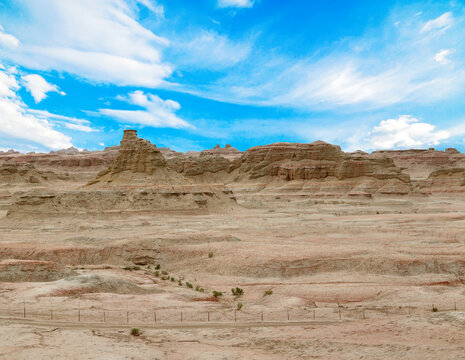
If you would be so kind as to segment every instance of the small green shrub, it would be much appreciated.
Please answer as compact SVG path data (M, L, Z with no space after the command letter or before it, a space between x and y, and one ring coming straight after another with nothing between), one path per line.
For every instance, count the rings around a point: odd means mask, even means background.
M438 312L438 308L437 307L433 307L432 310L432 312Z
M154 274L154 276L159 277L160 275L159 271L155 271Z
M195 288L196 291L199 291L201 287L198 285L196 285Z
M134 268L131 269L138 271L136 270L140 270L140 266L136 266L138 265L132 267Z
M198 291L202 293L204 293L204 288L201 287Z
M124 270L131 271L133 270L132 267L128 266L126 266L122 269Z
M223 295L223 293L219 291L213 291L213 295L216 299L217 298Z
M243 305L243 303L242 302L238 302L237 305L237 310L240 311L242 309Z
M193 285L191 283L187 282L186 281L186 286L189 288L193 288Z
M137 328L133 328L130 330L130 334L133 336L139 336L140 334L140 330Z
M171 278L168 276L162 276L162 280L168 280Z
M166 271L165 271L160 272L164 275L168 275L169 273Z
M184 285L183 284L181 280L178 280L178 285L180 286Z
M243 295L244 293L243 289L238 287L234 288L231 289L232 294L236 297L239 297Z
M211 251L208 253L208 257L211 258L214 256L213 252Z
M263 296L266 297L264 296L268 296L273 294L273 291L270 289L265 291Z
M155 267L156 270L159 270L161 266L160 264L157 264Z
M171 276L170 281L175 282L175 278L173 276L172 278Z

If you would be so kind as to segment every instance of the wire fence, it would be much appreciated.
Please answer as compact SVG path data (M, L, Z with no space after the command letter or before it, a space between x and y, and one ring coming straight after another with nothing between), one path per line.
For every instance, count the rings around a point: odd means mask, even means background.
M461 311L455 301L448 305L439 305L432 304L428 307L423 307L407 305L395 306L360 306L350 307L337 305L324 307L306 308L292 308L253 310L243 309L239 310L229 309L203 310L172 308L165 308L161 309L155 307L143 309L115 309L104 307L100 308L56 307L52 305L48 308L40 304L25 302L0 307L0 316L8 318L18 318L47 321L58 321L76 323L140 324L197 323L209 322L224 323L239 322L243 323L252 322L275 322L339 321L376 319L394 316L406 316L417 315L434 312L440 312Z

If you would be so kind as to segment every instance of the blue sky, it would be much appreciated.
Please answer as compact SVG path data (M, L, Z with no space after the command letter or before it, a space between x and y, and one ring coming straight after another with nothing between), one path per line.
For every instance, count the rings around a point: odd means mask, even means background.
M141 136L160 146L166 146L179 151L198 150L228 143L242 150L257 145L280 141L307 142L322 140L340 145L346 151L394 148L455 147L465 151L465 5L458 1L404 1L228 0L87 0L73 1L51 0L0 0L0 151L12 148L22 151L51 151L71 146L96 150L119 143L125 128L136 128Z

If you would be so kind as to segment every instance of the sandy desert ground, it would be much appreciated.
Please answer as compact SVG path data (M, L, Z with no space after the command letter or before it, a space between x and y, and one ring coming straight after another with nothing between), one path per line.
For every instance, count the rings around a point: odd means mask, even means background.
M465 198L458 174L459 154L449 154L449 168L444 169L445 160L418 166L418 156L411 162L414 176L408 173L410 159L393 154L389 160L378 160L379 154L347 159L338 154L315 159L306 152L301 162L282 165L284 156L278 156L279 168L273 175L251 176L247 164L249 154L210 155L219 162L217 171L197 172L203 156L176 157L173 164L166 152L167 166L155 151L140 142L130 155L141 160L136 167L122 155L125 147L107 161L95 162L84 168L36 162L35 177L50 171L60 177L47 176L44 181L5 181L0 189L0 358L5 359L395 359L465 359ZM349 161L349 173L355 166L360 175L352 176L331 175L332 162ZM442 173L431 179L433 171L448 171L445 181ZM240 287L244 293L235 297L230 289ZM141 336L131 336L130 328L138 328ZM369 163L369 174L365 172L359 162ZM230 165L229 155L243 165ZM317 168L319 179L307 173ZM286 179L275 179L285 171ZM215 298L214 290L223 294Z

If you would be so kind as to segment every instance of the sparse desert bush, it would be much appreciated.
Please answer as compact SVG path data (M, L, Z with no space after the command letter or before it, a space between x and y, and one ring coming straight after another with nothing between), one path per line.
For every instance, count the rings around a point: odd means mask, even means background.
M140 266L136 266L138 265L132 267L134 268L131 269L138 271L136 270L140 270Z
M196 291L199 291L200 290L200 286L198 285L196 285L195 288Z
M162 280L168 280L171 278L168 276L162 276Z
M232 288L231 290L232 294L236 297L238 297L242 296L244 292L242 288L236 287L237 288Z
M242 309L243 305L243 303L242 302L238 302L237 305L237 310L240 311Z
M162 275L166 275L170 274L166 271L162 271L162 273L161 271Z
M268 291L267 289L264 293L263 297L268 296L273 294L273 292L270 288Z
M217 298L223 295L223 293L219 291L213 291L213 295L216 299Z
M208 257L211 258L214 256L213 252L211 251L208 253Z
M438 312L438 308L437 307L433 307L432 310L432 312Z
M133 328L130 330L130 334L133 336L139 336L140 334L140 330L137 328Z
M154 276L159 277L160 275L159 271L155 271L154 274Z
M132 267L128 266L126 266L122 269L124 270L131 271L133 270Z
M193 288L193 286L190 282L186 282L186 286L189 288Z
M156 270L159 270L161 266L160 264L157 264L155 267Z
M203 293L204 292L204 288L201 287L199 290L199 292Z
M181 280L178 280L178 285L180 286L184 285L183 284Z
M172 278L171 276L170 281L175 282L175 278L173 276Z

